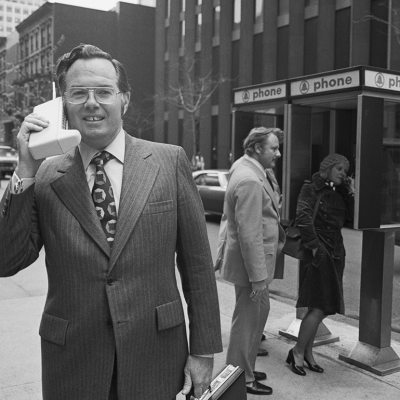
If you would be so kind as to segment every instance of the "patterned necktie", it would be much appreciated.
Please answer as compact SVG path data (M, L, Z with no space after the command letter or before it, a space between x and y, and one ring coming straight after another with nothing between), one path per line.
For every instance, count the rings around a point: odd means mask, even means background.
M106 151L103 151L92 159L91 164L95 164L96 168L95 180L92 191L92 197L95 205L96 211L106 235L108 243L112 247L116 230L117 216L116 208L113 191L111 184L104 168L104 165L110 160L115 157Z

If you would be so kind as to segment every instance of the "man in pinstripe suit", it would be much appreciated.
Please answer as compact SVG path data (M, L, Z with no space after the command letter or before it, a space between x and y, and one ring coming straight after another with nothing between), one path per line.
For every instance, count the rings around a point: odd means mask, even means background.
M18 135L19 164L0 204L0 276L11 276L33 263L44 245L49 284L47 298L39 331L42 350L42 379L44 400L171 400L181 389L185 395L193 384L195 397L200 397L211 381L214 353L222 351L218 301L202 206L183 150L179 147L148 142L130 137L122 130L122 117L130 100L130 89L123 65L92 45L80 45L64 56L57 66L57 77L70 127L80 131L83 140L78 147L64 155L44 161L32 159L28 146L29 137L49 125L43 116L31 114L25 118ZM188 308L190 327L188 348L183 309L175 278L175 255ZM106 183L107 190L98 189Z

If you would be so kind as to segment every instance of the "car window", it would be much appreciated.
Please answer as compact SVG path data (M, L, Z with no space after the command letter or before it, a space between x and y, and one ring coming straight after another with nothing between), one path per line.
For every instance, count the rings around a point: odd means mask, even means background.
M13 155L13 157L16 153L16 150L12 148L0 148L0 155L2 156L6 156Z
M194 179L194 180L196 184L196 185L200 186L201 185L205 185L205 179L204 175L206 174L202 174L198 176Z
M213 174L209 173L204 175L205 179L205 185L208 186L220 186L219 180L218 178L218 174Z

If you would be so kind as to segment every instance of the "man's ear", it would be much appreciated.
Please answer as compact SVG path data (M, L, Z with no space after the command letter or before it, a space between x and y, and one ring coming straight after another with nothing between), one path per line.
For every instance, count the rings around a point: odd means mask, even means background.
M127 92L122 94L123 113L124 115L127 111L129 106L130 98L130 92Z

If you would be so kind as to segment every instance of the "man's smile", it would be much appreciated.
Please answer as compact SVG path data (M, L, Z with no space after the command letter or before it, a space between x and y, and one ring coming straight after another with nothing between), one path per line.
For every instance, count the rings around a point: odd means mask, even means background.
M88 116L83 118L85 119L83 120L93 122L100 121L104 119L103 117L95 116Z

